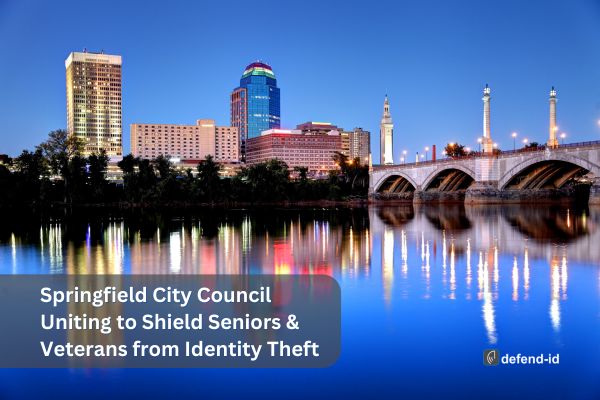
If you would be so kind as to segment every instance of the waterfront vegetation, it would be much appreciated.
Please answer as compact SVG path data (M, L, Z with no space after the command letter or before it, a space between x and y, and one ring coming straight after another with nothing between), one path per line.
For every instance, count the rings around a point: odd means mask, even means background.
M187 204L236 202L241 203L301 202L326 200L339 201L366 198L368 187L368 165L362 164L358 157L353 160L338 152L332 157L339 168L329 172L327 177L316 179L308 176L308 167L295 167L291 169L283 160L273 159L247 167L243 166L235 176L224 178L219 175L220 165L209 155L196 166L195 171L191 168L175 168L168 155L161 155L152 160L142 159L127 155L117 164L123 173L123 183L117 184L106 179L109 159L104 150L83 157L83 142L75 137L70 137L64 129L50 132L48 139L36 147L35 151L24 150L20 156L0 165L1 205L50 204L54 203L73 204L93 204L123 202L139 204Z

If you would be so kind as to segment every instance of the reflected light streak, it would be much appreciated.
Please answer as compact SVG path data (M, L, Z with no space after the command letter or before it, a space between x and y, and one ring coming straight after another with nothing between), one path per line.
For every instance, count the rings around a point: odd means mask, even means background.
M446 283L446 278L445 280L446 274L446 259L447 255L446 242L446 238L445 229L443 232L443 246L442 250L443 260L443 273L444 279L443 277L443 282Z
M468 238L467 241L467 278L466 276L467 289L470 290L471 288L472 275L471 266L471 253L470 238Z
M450 265L450 276L451 290L450 299L455 299L455 294L454 292L456 288L455 266L455 252L454 243L451 243Z
M384 248L382 273L384 290L384 298L387 306L391 306L391 299L393 280L393 272L394 250L394 234L391 227L386 226L385 229L383 239L383 248Z
M552 266L552 298L549 312L552 324L555 331L559 331L560 327L560 318L561 320L559 300L560 296L560 278L558 265L557 263Z
M478 298L480 301L483 297L483 255L481 251L479 253L478 274L478 286L479 290L478 294Z
M528 290L529 292L530 273L529 269L528 252L528 248L525 248L524 261L524 279L525 299L527 300L529 295Z
M401 235L401 254L403 263L402 266L403 278L407 278L408 265L407 264L407 251L408 253L406 238L406 234L404 230L402 230Z
M567 278L568 280L567 271L567 261L566 256L563 256L562 263L561 272L562 288L563 300L567 298L566 292L567 288Z
M489 344L495 344L497 341L497 337L495 323L494 307L492 298L493 294L491 293L489 285L488 266L486 261L483 267L483 281L484 287L483 300L483 304L482 309L485 326L487 331L488 338Z
M169 250L170 252L170 266L171 272L175 273L179 273L181 269L181 238L179 232L172 232L170 236Z
M513 293L513 300L516 301L518 300L518 283L519 279L518 274L517 259L515 254L514 260L512 273Z

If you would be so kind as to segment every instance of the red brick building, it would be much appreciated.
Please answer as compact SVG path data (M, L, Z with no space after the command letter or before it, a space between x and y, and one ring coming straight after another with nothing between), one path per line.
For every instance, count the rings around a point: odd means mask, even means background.
M298 166L308 167L309 172L318 172L322 173L337 168L332 158L336 151L341 151L341 137L337 131L319 135L302 134L301 130L293 130L274 129L262 132L261 136L247 139L246 150L246 164L250 165L276 158L285 162L291 168Z

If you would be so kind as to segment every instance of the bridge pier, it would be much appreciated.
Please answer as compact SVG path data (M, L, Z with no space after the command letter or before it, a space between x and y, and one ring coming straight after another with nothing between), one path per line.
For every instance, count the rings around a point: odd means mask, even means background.
M486 181L484 182L476 182L472 185L466 190L465 199L465 204L498 204L503 202L501 191L497 189L498 187L498 181Z
M590 192L588 205L600 205L600 180L590 187Z
M452 203L465 203L465 190L452 191L448 192L440 191L431 191L415 190L413 198L413 204L419 204Z

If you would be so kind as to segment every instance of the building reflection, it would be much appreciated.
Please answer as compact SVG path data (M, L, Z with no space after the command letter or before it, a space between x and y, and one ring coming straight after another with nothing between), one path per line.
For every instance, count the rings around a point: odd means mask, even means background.
M490 344L498 341L496 311L504 296L514 302L529 300L532 278L531 261L546 263L550 266L551 297L549 307L550 323L557 333L561 326L561 301L567 299L568 275L568 259L600 263L600 250L591 243L600 243L600 232L597 228L600 220L600 209L578 209L554 207L469 207L419 206L410 211L403 207L396 209L392 206L370 208L371 227L373 236L382 235L382 264L383 290L385 298L389 302L387 295L391 283L387 279L390 268L386 260L393 259L392 247L387 244L390 230L401 232L402 267L404 272L404 248L410 248L410 240L414 241L422 263L422 286L414 287L414 281L406 284L411 284L413 293L423 293L422 298L432 299L431 286L437 279L443 289L437 291L439 297L447 299L457 299L459 295L468 300L476 298L480 301L484 327ZM433 271L429 258L429 243L442 242L441 259L436 270L435 250L433 260ZM475 298L471 288L472 272L471 257L474 250L477 258L477 288ZM510 286L502 285L503 279L510 279ZM504 293L504 287L510 287L512 291ZM557 242L564 245L556 246Z
M7 222L0 230L0 257L6 261L4 273L133 274L329 274L341 280L371 279L382 293L376 298L390 311L395 303L414 296L425 299L466 300L477 302L482 318L482 326L490 344L498 341L496 311L508 302L512 305L529 300L534 293L531 286L544 282L539 263L548 267L551 293L547 310L552 328L558 333L561 328L561 301L567 300L569 261L600 263L600 210L592 208L497 206L428 206L395 205L350 209L212 210L129 210L111 213L100 211L25 215L25 224L17 224L14 216L6 216ZM27 244L35 251L36 263L28 263Z

